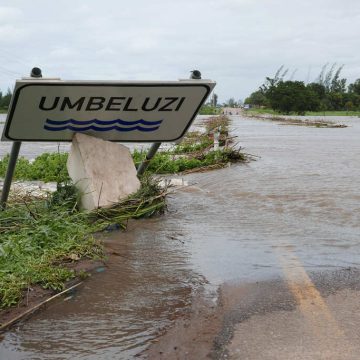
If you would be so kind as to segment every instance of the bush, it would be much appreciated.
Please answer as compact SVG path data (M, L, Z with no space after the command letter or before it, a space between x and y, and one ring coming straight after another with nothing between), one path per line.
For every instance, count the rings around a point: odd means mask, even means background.
M214 115L219 114L220 110L219 108L209 105L203 105L200 110L199 113L201 115Z
M286 114L294 112L302 116L307 111L314 111L318 110L320 105L320 101L316 94L310 87L306 87L303 82L297 81L280 81L277 85L270 88L268 92L268 96L272 109L280 112Z

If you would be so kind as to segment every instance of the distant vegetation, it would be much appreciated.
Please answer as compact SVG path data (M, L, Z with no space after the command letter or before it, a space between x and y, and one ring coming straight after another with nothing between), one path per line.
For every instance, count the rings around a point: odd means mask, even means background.
M234 108L238 108L242 107L244 101L240 100L236 100L232 97L220 104L218 101L218 95L214 92L211 97L207 103L202 106L199 112L200 115L218 115L222 113L222 109L225 107Z
M306 112L345 111L355 111L360 110L360 79L346 86L347 80L340 76L343 66L337 66L334 63L331 67L327 64L322 67L321 72L315 81L307 84L301 81L285 80L288 70L284 70L284 65L279 68L274 77L266 77L265 81L258 90L252 93L245 101L245 103L260 108L269 108L277 112L285 114L295 113L303 116Z
M204 104L201 108L199 112L200 115L216 115L220 113L221 112L221 108L220 107L216 107L210 104Z
M8 89L6 93L7 94L3 94L0 90L0 113L8 112L7 111L10 104L11 96L12 98L12 93L10 89Z

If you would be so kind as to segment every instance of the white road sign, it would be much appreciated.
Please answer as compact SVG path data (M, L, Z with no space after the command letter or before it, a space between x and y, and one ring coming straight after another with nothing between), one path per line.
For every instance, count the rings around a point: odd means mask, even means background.
M74 133L79 132L107 140L125 142L170 142L180 139L187 131L202 105L216 84L210 80L192 80L160 82L117 82L42 80L17 80L11 104L2 136L2 140L21 141L71 141Z

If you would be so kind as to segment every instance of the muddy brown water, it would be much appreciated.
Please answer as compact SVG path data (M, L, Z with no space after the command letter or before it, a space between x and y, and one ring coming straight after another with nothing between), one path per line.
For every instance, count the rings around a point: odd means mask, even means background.
M360 266L360 189L358 185L360 176L360 118L337 118L337 122L346 123L349 127L342 129L323 129L281 125L275 122L233 116L232 128L246 152L259 156L258 161L207 173L188 175L185 179L192 185L168 197L168 212L161 217L133 222L126 233L110 233L105 242L116 252L105 269L101 269L69 298L58 301L25 322L19 324L6 334L0 346L0 359L131 359L140 353L170 325L174 319L185 314L197 289L204 286L215 300L216 286L226 282L250 283L283 277L283 267L278 258L295 257L306 270L329 270Z

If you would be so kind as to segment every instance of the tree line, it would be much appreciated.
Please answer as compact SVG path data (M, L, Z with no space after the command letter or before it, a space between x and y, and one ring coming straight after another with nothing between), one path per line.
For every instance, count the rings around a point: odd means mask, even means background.
M220 114L223 107L238 108L242 107L244 102L240 99L236 101L234 97L229 98L229 99L222 103L219 103L218 99L218 95L215 93L213 93L208 100L207 103L202 106L200 110L200 115L213 115Z
M285 114L293 113L303 114L307 111L345 111L360 110L360 78L346 86L347 80L340 77L343 66L325 64L322 68L320 73L314 82L306 84L302 81L285 80L288 69L284 70L284 66L280 67L272 78L268 77L258 90L252 93L244 102L257 107L266 107Z

